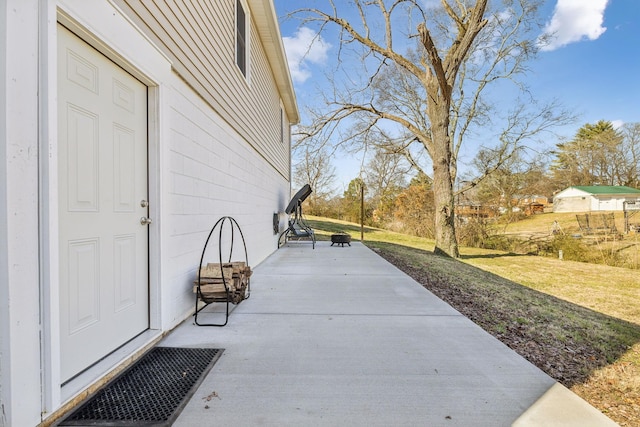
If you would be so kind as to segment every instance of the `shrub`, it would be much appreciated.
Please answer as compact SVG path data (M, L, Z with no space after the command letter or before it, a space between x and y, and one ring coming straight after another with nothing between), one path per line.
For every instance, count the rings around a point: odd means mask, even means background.
M588 260L593 259L592 250L579 239L569 235L559 234L553 237L548 243L541 248L544 255L558 257L561 250L563 254L563 259L584 262L591 262Z
M543 248L543 253L548 256L558 257L561 249L563 253L563 259L568 260L622 267L630 268L629 262L616 250L612 248L608 249L604 248L596 238L589 244L585 241L573 236L567 235L555 235L551 241Z
M484 248L487 240L490 236L490 231L486 220L482 218L468 218L464 219L459 219L456 226L456 231L459 244L464 246Z
M507 252L524 253L529 252L527 244L518 238L494 234L491 225L490 220L479 218L467 218L458 222L456 229L459 244L463 246L499 250Z

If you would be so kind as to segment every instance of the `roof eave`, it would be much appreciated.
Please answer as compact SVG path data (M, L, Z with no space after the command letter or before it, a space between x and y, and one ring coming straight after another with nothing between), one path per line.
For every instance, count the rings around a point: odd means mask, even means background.
M260 38L262 42L283 103L288 117L291 124L297 124L300 120L298 107L295 93L286 57L284 46L281 35L275 8L272 0L248 0L249 7L252 12L252 16L258 29Z

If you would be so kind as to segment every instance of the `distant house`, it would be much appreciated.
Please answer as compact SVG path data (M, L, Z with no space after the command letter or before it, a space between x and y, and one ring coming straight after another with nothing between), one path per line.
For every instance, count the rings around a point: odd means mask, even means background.
M455 207L455 213L458 218L489 218L494 217L498 215L498 209L491 206L479 204L469 203L463 204L457 204Z
M0 7L0 277L0 426L32 426L49 421L93 387L194 313L192 285L203 245L211 227L222 216L233 216L243 229L251 265L256 265L277 249L277 220L283 223L291 188L290 126L300 120L273 0L215 0L211 1L117 0L5 0Z
M512 200L512 206L526 206L532 204L538 204L547 205L549 201L546 196L538 195L515 195Z
M549 200L546 196L538 195L517 195L513 197L511 203L513 212L523 212L526 216L545 212L545 210L549 204Z
M566 189L555 195L553 199L553 212L588 212L611 211L623 211L623 206L625 201L633 201L640 200L640 190L624 186L574 186Z

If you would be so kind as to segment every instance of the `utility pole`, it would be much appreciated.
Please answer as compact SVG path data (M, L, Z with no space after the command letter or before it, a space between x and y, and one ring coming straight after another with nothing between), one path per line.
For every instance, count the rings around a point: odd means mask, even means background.
M365 216L364 209L364 185L361 181L360 190L361 188L361 213L360 217L361 233L361 242L365 241L364 240L364 214Z

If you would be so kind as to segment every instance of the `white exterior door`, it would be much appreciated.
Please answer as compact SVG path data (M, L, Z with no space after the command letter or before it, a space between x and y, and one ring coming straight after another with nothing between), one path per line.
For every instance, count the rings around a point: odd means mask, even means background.
M71 378L149 327L148 254L148 227L140 219L148 217L147 196L147 87L62 26L58 24L58 68L59 180L60 320L61 374L63 382Z

